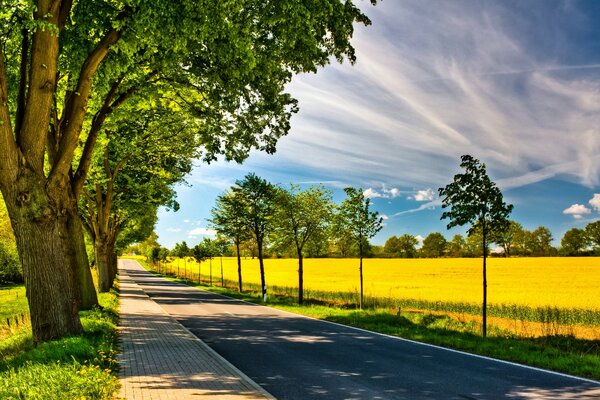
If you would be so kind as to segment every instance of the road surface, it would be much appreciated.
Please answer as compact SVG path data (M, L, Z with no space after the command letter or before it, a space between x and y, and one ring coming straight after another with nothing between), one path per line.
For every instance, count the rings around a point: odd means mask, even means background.
M600 399L600 383L535 369L390 337L296 315L266 307L250 304L155 277L145 271L131 275L155 301L201 339L278 399L476 399Z

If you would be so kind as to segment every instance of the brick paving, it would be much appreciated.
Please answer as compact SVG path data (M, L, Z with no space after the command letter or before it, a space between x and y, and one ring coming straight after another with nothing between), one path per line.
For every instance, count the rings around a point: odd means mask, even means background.
M155 302L151 299L128 273L143 270L138 263L132 260L121 260L119 264L120 284L120 321L119 326L121 355L119 354L121 390L118 396L130 400L157 400L210 398L215 400L228 399L275 399L268 393L221 357L169 315Z

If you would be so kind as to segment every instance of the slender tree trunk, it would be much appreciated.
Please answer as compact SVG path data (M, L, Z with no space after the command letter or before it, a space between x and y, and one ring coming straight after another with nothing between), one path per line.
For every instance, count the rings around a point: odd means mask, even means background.
M483 233L483 293L482 316L482 333L483 337L487 337L487 272L486 268L487 250L486 233L484 228Z
M363 303L364 299L363 292L363 260L362 253L361 251L359 265L360 285L360 291L359 308L363 310Z
M212 255L209 259L209 285L212 286Z
M4 192L4 199L8 209L18 248L21 261L30 311L34 342L44 341L71 334L79 334L82 330L78 312L81 295L71 256L64 246L66 235L65 228L68 216L66 212L67 200L62 193L49 194L45 185L30 169L22 168L14 185L14 191Z
M221 254L220 261L220 265L221 279L221 283L222 287L224 287L224 283L223 266L223 257Z
M298 265L298 301L299 305L303 305L303 256L302 251L297 245Z
M267 289L266 285L264 268L263 255L262 241L261 241L259 242L258 243L258 254L260 270L262 295L263 301L264 302L268 301L267 300Z
M240 253L240 245L239 241L236 241L237 262L238 268L238 278L239 292L243 291L242 271L242 267Z

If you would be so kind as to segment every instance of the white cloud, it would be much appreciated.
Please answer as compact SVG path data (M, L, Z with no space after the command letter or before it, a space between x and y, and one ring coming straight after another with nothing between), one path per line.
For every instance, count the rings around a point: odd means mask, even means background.
M564 214L571 215L576 219L580 219L584 216L582 215L590 214L591 210L584 205L580 204L574 204L569 207L563 211Z
M421 248L423 246L423 242L424 238L422 235L416 235L415 237L418 241L417 248Z
M430 188L423 190L418 190L416 194L413 198L417 201L431 201L433 200L435 196L435 192Z
M380 191L372 188L368 188L363 192L364 198L395 198L399 196L401 192L398 188L387 189L384 185Z
M389 217L385 214L381 214L380 216L384 221L389 219Z
M190 223L190 220L188 219L183 220L184 223Z
M367 188L363 193L364 197L367 198L378 198L383 197L383 194L371 188Z
M200 227L192 230L188 232L189 237L190 236L216 236L217 232L216 230L202 227Z
M166 230L169 232L175 233L180 232L183 230L180 228L167 228Z
M591 205L593 209L599 212L600 212L600 194L596 193L595 193L592 199L589 200L589 204Z

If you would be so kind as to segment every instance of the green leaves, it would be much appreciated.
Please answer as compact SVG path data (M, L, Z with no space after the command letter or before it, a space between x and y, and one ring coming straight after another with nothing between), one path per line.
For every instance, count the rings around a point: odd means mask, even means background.
M450 229L455 226L460 226L470 223L469 233L479 225L484 231L484 237L489 232L495 229L501 229L508 224L508 217L514 206L505 204L500 190L487 174L485 165L478 160L469 155L463 155L461 159L461 166L466 172L454 176L454 181L443 188L439 188L439 194L442 199L442 207L451 209L442 213L441 219L451 219L446 228Z
M364 197L362 188L357 189L352 187L348 187L344 189L347 197L342 203L339 209L339 216L337 222L341 229L350 233L361 250L363 246L368 240L376 235L382 228L382 219L376 211L370 211L370 199Z

